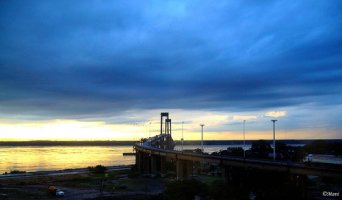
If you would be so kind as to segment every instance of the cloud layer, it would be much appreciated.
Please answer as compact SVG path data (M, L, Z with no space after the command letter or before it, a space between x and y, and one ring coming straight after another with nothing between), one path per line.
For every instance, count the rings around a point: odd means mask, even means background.
M342 5L340 1L318 0L314 2L303 0L290 2L284 0L256 2L231 2L173 1L160 2L126 1L5 1L0 3L0 111L3 118L42 120L58 118L73 119L101 119L111 116L125 116L128 111L137 111L153 109L211 110L216 111L237 112L273 110L281 108L297 108L300 114L302 106L313 105L320 109L326 107L331 110L325 121L334 121L329 117L337 114L331 107L342 105L342 79Z

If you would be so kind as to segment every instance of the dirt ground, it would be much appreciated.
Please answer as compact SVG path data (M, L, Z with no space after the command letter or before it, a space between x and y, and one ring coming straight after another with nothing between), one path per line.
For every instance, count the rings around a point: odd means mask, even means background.
M147 177L132 177L130 170L125 169L123 170L112 171L105 174L98 174L84 173L84 172L77 174L46 175L23 177L0 178L0 200L4 199L13 200L26 200L37 199L41 200L50 199L79 200L77 199L102 199L100 198L109 199L113 196L113 199L124 199L128 200L132 197L139 195L156 195L160 193L164 190L166 180L162 179ZM57 197L49 193L47 189L49 185L53 185L65 192L65 197Z

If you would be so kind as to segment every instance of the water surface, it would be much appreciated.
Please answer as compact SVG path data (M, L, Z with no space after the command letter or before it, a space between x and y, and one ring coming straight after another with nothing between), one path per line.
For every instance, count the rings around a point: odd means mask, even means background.
M135 156L123 156L123 152L133 152L133 146L0 146L0 173L9 172L12 170L31 171L38 171L57 170L77 168L81 168L98 165L100 164L106 166L124 165L135 164ZM204 145L204 151L208 153L226 149L229 147L243 147L243 145ZM201 145L184 145L183 149L192 149L201 148ZM182 150L182 145L176 145L175 150ZM249 149L252 145L245 145L245 150Z
M32 171L55 170L75 168L83 168L89 166L94 166L100 164L106 166L134 164L135 160L135 156L122 156L122 152L132 152L132 146L59 146L34 146L10 147L0 147L0 173L8 172L12 170Z

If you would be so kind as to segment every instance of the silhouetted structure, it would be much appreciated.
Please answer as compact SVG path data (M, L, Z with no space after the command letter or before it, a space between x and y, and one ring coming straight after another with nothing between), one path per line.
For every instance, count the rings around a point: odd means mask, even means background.
M136 164L138 169L141 174L166 174L166 167L167 161L170 161L175 167L177 179L188 179L193 173L195 163L208 163L211 165L216 165L222 169L222 174L226 181L230 181L243 172L244 169L255 170L262 170L266 171L284 173L292 177L300 182L305 179L306 175L315 175L325 177L342 178L342 169L336 168L329 166L313 166L300 163L288 163L276 161L255 159L248 159L241 157L234 157L204 154L203 152L197 153L173 150L174 146L174 143L171 136L171 120L168 113L161 113L161 134L150 138L134 146L136 153ZM259 148L261 155L272 150L269 144L265 150L264 146L266 145L252 145L252 148ZM164 118L165 117L165 128L163 132Z

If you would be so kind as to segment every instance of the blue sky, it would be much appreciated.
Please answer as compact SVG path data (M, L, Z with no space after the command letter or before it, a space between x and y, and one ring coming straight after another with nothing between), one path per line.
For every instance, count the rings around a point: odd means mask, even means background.
M256 116L250 129L259 133L270 128L264 113L281 110L286 113L279 122L280 129L296 134L287 136L298 138L305 133L305 138L310 138L310 133L319 129L312 137L342 138L342 124L340 112L342 107L342 4L340 0L292 1L219 1L214 3L207 1L172 1L0 1L0 119L2 123L44 123L50 120L94 121L109 124L143 124L158 117L160 111L180 112L176 121L189 121L189 124L197 122L189 113L207 116L203 121L209 120L212 115L226 116L221 123L207 127L213 132L239 131L242 126L235 116Z

